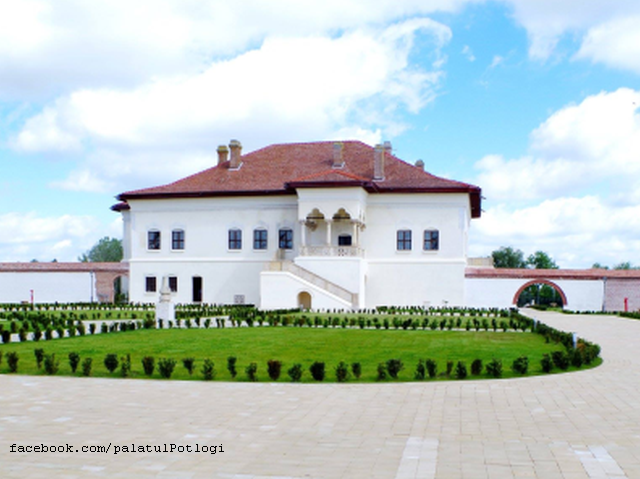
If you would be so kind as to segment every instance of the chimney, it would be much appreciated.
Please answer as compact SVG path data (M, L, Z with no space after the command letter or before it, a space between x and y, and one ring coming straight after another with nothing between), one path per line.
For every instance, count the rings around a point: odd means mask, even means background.
M423 160L420 159L416 161L415 166L419 168L424 171L424 164Z
M332 168L341 168L344 166L343 151L343 143L339 142L333 143L333 161Z
M384 141L383 148L384 146L385 153L391 155L392 153L392 146L390 141Z
M383 145L378 144L375 148L374 153L374 181L380 181L384 180L384 169L385 155L386 151Z
M230 153L230 164L229 169L236 170L241 167L241 155L242 147L241 143L237 140L231 140L229 145Z
M217 147L218 159L218 166L227 161L228 159L229 154L229 150L227 146L225 145L221 145Z

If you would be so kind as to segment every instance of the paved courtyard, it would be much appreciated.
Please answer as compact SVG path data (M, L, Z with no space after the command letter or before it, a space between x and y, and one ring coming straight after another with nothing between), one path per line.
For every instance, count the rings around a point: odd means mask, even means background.
M78 477L145 478L497 478L526 477L553 478L640 478L640 322L605 316L579 316L531 312L546 323L601 343L605 363L595 370L559 375L509 380L357 385L316 385L179 382L0 375L0 478L74 478ZM43 453L10 453L11 445L71 446L73 452ZM185 452L123 452L137 447L185 448ZM109 452L82 452L82 447L109 446ZM216 452L186 452L186 446L193 450L216 447Z

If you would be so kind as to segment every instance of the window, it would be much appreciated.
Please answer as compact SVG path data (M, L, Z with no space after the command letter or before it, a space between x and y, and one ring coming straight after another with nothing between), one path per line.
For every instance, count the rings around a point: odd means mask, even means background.
M424 230L424 244L423 249L426 251L435 251L439 249L439 230Z
M338 238L338 245L341 246L351 246L352 244L352 239L351 235L339 235Z
M402 251L407 250L411 250L412 248L411 230L397 230L397 250Z
M237 229L230 229L229 232L228 248L231 250L238 250L242 249L242 234L241 230Z
M157 288L157 281L155 276L147 276L145 279L145 291L148 292L156 292Z
M154 230L150 230L152 231L148 231L148 250L160 250L161 246L161 235L160 231Z
M253 248L256 250L267 250L267 230L263 229L254 229Z
M173 230L172 233L172 250L184 250L185 246L185 232L182 230Z
M286 228L279 230L279 249L293 249L293 230Z
M176 293L178 290L178 278L174 276L168 278L168 285L171 292Z

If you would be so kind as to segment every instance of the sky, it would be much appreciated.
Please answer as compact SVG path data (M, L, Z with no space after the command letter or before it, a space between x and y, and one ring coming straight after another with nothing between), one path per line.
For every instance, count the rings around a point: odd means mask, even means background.
M529 254L543 249L563 268L588 268L595 262L611 266L625 261L640 265L640 3L636 0L285 0L91 0L0 0L0 261L74 261L104 236L122 237L120 215L109 210L120 192L168 183L217 164L216 146L238 138L245 153L274 143L358 139L372 145L388 139L398 157L412 163L422 158L429 173L481 186L484 199L482 217L471 222L469 256L487 256L500 246L511 246Z

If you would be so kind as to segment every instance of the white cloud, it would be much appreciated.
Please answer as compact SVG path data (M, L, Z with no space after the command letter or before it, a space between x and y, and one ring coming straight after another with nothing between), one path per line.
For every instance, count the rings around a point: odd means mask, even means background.
M521 158L508 160L498 155L489 155L477 162L475 168L479 171L477 182L483 186L486 196L493 200L528 200L564 196L578 192L586 187L597 187L604 181L617 181L617 192L635 191L636 184L635 179L640 172L640 100L640 92L624 88L610 93L604 92L588 97L577 105L569 105L554 113L531 133L531 154Z
M596 262L612 265L625 261L637 262L640 252L640 206L634 205L623 207L612 206L596 196L558 198L527 207L514 209L506 204L500 204L484 212L481 220L474 222L470 242L472 255L485 256L501 246L513 245L528 254L538 250L548 251L561 267L568 268L574 267L582 268L589 267Z
M590 59L595 62L603 63L620 69L627 70L640 74L640 14L629 17L617 18L589 29L575 58L584 59Z
M83 151L88 159L65 180L55 184L60 187L85 190L105 189L146 176L148 185L150 179L169 180L213 164L217 144L238 137L248 150L273 142L333 138L348 132L363 140L380 139L381 133L400 132L405 127L396 120L398 111L417 112L433 99L442 74L440 70L424 71L410 65L408 59L416 35L425 35L432 40L434 64L441 60L440 49L452 37L449 28L426 18L416 18L381 29L361 29L337 37L269 38L260 47L231 59L214 62L199 74L157 79L134 89L84 89L60 98L27 121L13 141L14 148L30 151Z
M504 0L512 6L515 20L527 30L530 42L529 54L532 58L544 61L556 53L558 44L564 36L572 36L582 43L576 58L589 59L595 62L600 62L612 67L628 69L640 74L640 62L638 34L638 25L640 13L640 3L636 0L561 0Z
M81 88L133 88L153 77L163 77L186 73L192 75L201 70L211 59L232 56L260 44L268 37L293 38L304 36L325 36L366 26L378 27L413 16L442 11L455 11L471 0L374 0L366 2L359 0L275 0L268 2L260 0L218 0L214 1L196 0L95 0L88 2L75 0L0 0L0 94L0 98L29 98L64 93Z
M489 67L491 69L495 68L500 65L504 63L505 58L499 55L495 55L493 58L491 63Z
M97 219L91 216L80 216L64 215L57 217L45 217L39 216L35 213L7 213L0 215L0 261L29 261L33 259L44 261L50 261L55 258L59 261L75 261L80 252L87 250L101 237L112 233L114 229L111 225L105 232ZM121 231L116 235L121 237Z
M470 62L474 62L476 59L475 55L474 55L472 50L468 45L464 45L464 46L461 52Z
M640 196L637 192L640 187L640 91L621 89L614 92L592 95L576 105L569 105L554 113L531 133L531 155L509 160L499 155L488 155L475 164L480 173L474 182L482 186L486 200L482 217L472 228L471 251L473 255L487 255L501 246L513 245L528 254L541 250L549 252L562 267L589 267L595 262L612 265L625 261L637 263L640 253Z

